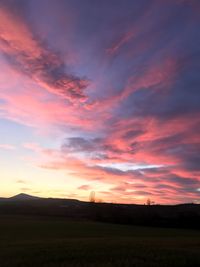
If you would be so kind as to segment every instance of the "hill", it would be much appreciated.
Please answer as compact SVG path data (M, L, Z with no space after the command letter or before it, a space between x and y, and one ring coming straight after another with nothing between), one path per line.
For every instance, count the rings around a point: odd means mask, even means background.
M37 197L25 194L21 194L8 198L0 198L0 214L8 214L12 215L17 214L42 216L61 217L71 219L96 221L123 224L146 225L150 226L173 227L196 228L200 228L200 205L196 204L166 205L149 205L123 204L99 203L95 203L85 202L74 199L44 198Z
M12 197L8 198L8 200L15 201L22 201L31 200L42 199L42 198L30 195L23 193L19 193L21 194L18 194Z

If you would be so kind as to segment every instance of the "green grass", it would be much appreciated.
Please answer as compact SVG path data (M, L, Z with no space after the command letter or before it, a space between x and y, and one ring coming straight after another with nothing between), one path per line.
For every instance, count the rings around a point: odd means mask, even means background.
M47 267L78 267L82 266L87 267L167 267L179 267L200 266L200 231L187 230L154 228L105 224L89 222L72 222L59 219L23 217L0 216L0 267L38 267L42 266Z

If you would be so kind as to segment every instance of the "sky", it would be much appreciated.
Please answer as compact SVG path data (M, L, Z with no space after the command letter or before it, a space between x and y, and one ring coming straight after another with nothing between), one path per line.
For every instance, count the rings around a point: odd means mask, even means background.
M34 195L48 197L74 198L87 201L91 191L95 191L96 201L119 203L144 203L149 199L159 204L173 204L187 202L200 203L200 29L200 0L64 0L0 0L0 196L7 197L23 192Z

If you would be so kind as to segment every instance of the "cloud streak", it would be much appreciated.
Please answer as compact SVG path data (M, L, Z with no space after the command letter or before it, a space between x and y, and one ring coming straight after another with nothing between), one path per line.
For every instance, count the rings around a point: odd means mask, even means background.
M56 52L51 49L31 31L30 27L24 22L22 18L18 17L7 8L1 5L0 14L1 19L0 24L0 48L7 60L14 68L35 80L38 84L51 92L59 95L70 100L84 100L87 96L83 93L88 84L88 80L74 75L67 72L67 67L61 56Z

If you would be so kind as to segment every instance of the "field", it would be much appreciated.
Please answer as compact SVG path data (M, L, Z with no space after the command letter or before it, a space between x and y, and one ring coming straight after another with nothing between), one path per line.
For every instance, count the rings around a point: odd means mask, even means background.
M87 267L160 267L179 267L200 266L200 231L177 229L171 229L116 225L91 222L80 222L66 221L65 219L13 216L0 216L0 267L38 267L42 266L47 267L78 267L82 266Z

